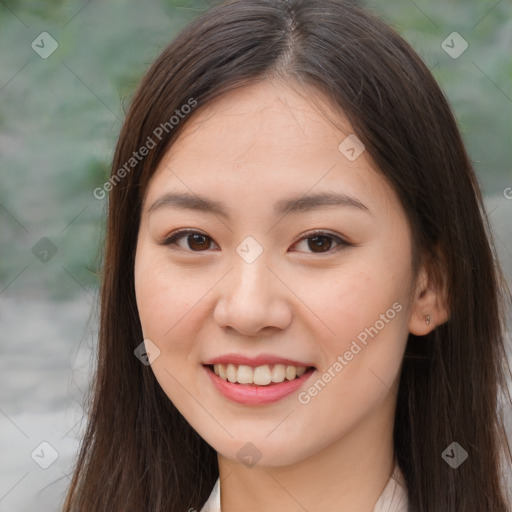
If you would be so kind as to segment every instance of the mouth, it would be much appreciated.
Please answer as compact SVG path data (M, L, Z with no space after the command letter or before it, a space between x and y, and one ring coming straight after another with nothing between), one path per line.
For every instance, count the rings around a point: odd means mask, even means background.
M298 379L307 373L313 372L316 368L312 366L298 366L279 364L270 364L255 366L233 364L231 363L227 364L217 363L219 364L204 365L208 370L226 382L234 384L260 386L273 386L288 381L292 381Z
M238 404L249 406L262 406L277 402L299 391L317 370L314 366L295 366L287 364L265 364L258 366L241 365L230 363L216 363L202 365L214 389L225 398Z

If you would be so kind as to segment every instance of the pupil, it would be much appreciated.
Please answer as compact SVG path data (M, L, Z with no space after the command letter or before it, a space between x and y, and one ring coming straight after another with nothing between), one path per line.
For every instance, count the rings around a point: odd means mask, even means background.
M323 252L316 249L321 249L323 248L327 250L329 250L331 245L332 240L328 237L324 235L316 235L318 236L311 237L309 240L308 245L310 249L314 252ZM327 242L327 247L323 247L323 243Z
M197 234L191 234L193 235L189 235L189 245L191 249L196 249L200 250L205 248L206 246L207 248L206 239L207 237L203 235ZM194 244L197 244L195 248Z

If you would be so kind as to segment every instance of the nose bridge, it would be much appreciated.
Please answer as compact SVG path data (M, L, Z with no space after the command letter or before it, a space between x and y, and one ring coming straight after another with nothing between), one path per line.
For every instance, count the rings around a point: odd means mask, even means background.
M270 263L271 252L260 243L253 236L246 236L236 248L232 259L233 267L232 274L233 285L236 289L236 293L244 295L246 293L250 295L263 292L265 288L270 284L268 278L271 273L267 267Z
M272 272L268 268L270 254L266 250L255 258L247 260L242 256L233 258L233 266L230 287L230 294L238 296L238 298L248 297L250 299L262 298L271 292L273 287L271 281Z
M253 334L266 326L285 328L291 318L290 304L287 295L286 288L279 280L270 269L270 252L263 251L255 257L248 258L244 257L251 249L249 245L249 250L244 254L233 254L231 269L221 289L215 311L215 317L218 324L224 326L229 326L245 334Z

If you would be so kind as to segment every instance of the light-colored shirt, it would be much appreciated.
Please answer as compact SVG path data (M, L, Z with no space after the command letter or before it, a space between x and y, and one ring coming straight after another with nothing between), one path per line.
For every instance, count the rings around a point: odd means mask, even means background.
M395 464L393 473L387 484L377 501L372 512L408 512L408 497L407 490L404 478L399 466ZM207 501L200 512L221 512L220 503L220 483L218 478Z

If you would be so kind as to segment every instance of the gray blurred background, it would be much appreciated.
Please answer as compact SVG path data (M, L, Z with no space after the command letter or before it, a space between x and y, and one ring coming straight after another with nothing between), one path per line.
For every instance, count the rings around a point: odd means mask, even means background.
M106 201L95 199L92 191L106 181L124 110L141 75L179 29L209 7L206 1L136 0L0 0L0 414L0 512L58 511L61 504L84 423L82 406L90 383L95 343L97 294ZM495 242L508 282L512 284L512 3L508 0L400 0L385 1L369 0L363 3L396 28L423 57L451 102L480 181L495 234Z

